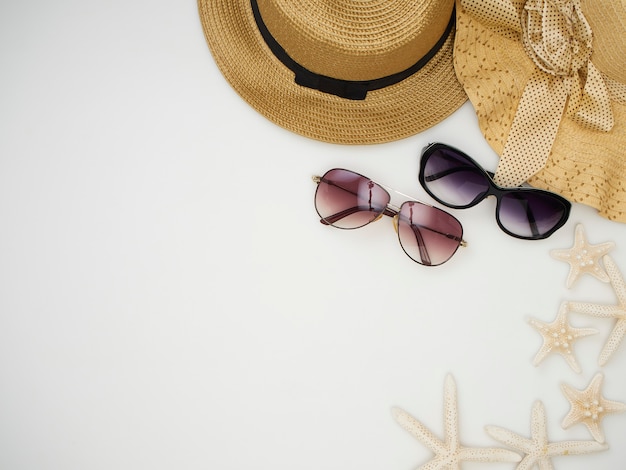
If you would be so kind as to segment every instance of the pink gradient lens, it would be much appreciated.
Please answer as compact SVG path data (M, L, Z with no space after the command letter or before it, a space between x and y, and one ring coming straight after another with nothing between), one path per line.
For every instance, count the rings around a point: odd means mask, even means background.
M315 196L315 207L321 219L326 223L335 227L345 229L352 229L359 228L371 222L384 212L390 200L390 196L388 192L368 178L348 170L340 169L334 169L328 171L319 181Z
M402 204L398 217L398 235L401 246L407 255L418 263L430 266L440 265L452 257L462 242L463 230L459 221L451 215L437 208L413 201L409 201Z

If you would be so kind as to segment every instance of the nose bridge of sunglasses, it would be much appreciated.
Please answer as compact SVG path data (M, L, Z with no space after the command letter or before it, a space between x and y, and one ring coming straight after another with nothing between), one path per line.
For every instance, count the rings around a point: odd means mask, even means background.
M391 187L377 183L378 184L390 193L393 193L397 195L402 197L405 200L411 200L415 201L416 199L413 197L395 189ZM398 211L401 209L398 206L391 203L387 205L392 208L394 210Z

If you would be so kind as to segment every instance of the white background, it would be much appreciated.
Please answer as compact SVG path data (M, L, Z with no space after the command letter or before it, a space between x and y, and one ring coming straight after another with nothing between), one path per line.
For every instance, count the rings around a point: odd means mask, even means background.
M194 1L145 0L97 2L35 1L2 3L0 15L0 470L190 469L345 470L411 470L428 461L432 453L394 422L391 407L401 407L443 437L443 381L449 372L457 381L462 442L472 446L496 446L482 427L496 424L528 437L532 402L545 402L551 440L592 439L583 424L564 431L559 424L570 408L558 385L564 381L582 390L599 370L605 374L604 397L626 403L626 343L601 370L596 361L613 322L572 314L574 326L598 328L599 334L580 340L574 349L583 371L576 375L558 355L549 356L538 368L531 364L542 338L526 323L529 316L551 322L563 300L617 303L611 286L586 275L570 289L564 288L569 266L550 257L549 250L572 247L575 226L581 222L591 243L617 242L610 255L626 274L626 225L604 220L591 208L575 204L567 225L546 241L530 242L507 237L496 225L492 198L473 209L452 212L462 221L469 246L440 268L427 268L411 262L400 248L389 218L355 232L321 226L314 210L312 175L336 166L353 169L420 200L432 202L417 182L419 151L429 141L441 141L464 149L491 171L498 159L481 136L469 102L443 123L412 138L384 145L350 147L321 143L284 131L255 112L233 92L216 67L206 45ZM611 450L586 456L554 458L556 469L620 469L626 459L626 415L609 415L602 424ZM513 469L515 464L466 464L467 469Z

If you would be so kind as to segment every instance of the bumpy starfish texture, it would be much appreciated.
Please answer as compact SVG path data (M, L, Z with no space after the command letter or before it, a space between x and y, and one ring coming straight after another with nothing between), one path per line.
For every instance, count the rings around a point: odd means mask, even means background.
M602 443L606 441L601 426L601 421L608 414L616 413L626 411L626 405L618 402L607 400L602 396L601 391L603 375L598 372L594 377L586 389L581 391L574 388L566 384L561 384L561 389L571 405L570 410L562 422L562 427L566 429L575 424L580 423L586 425L595 440Z
M534 358L533 365L537 366L551 353L557 353L563 356L567 363L575 372L580 373L581 369L574 354L573 347L573 343L578 339L598 332L597 330L589 328L574 328L567 322L568 302L562 302L559 309L556 319L551 323L545 323L533 318L529 319L529 324L543 336L543 343L541 347Z
M501 443L524 453L524 456L515 470L527 470L536 466L540 469L553 469L552 456L578 455L601 451L608 449L607 445L593 440L585 441L571 441L549 442L547 431L545 407L541 401L536 401L532 407L531 424L531 437L527 438L503 428L495 426L486 426L486 433L497 441Z
M435 453L435 457L417 470L461 469L461 462L466 461L491 462L518 462L522 459L517 453L503 448L488 448L468 447L461 445L459 436L458 417L457 394L456 385L453 378L449 375L445 379L444 394L444 412L445 440L440 440L420 422L404 411L397 408L393 409L394 417L401 426Z
M604 366L617 349L626 334L626 283L615 263L610 256L605 256L603 261L608 273L612 287L618 299L618 305L606 305L590 303L576 302L569 302L570 311L586 314L602 318L615 318L616 320L614 327L607 340L600 354L599 361L599 366Z
M585 235L584 229L582 224L578 224L575 229L575 239L573 247L569 249L550 250L550 254L553 258L570 263L570 269L566 283L566 287L570 288L582 274L587 273L595 277L603 282L609 282L609 278L606 272L600 264L601 257L605 255L615 246L614 242L609 242L593 245L588 242Z

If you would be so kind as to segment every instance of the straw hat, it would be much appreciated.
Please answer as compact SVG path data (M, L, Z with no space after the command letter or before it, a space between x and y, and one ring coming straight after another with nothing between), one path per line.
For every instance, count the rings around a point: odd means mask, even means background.
M415 134L438 123L462 105L468 98L455 76L452 55L454 39L454 0L198 0L199 13L209 47L219 68L232 87L255 109L272 121L294 132L323 141L348 144L365 144L392 141Z
M476 111L480 127L490 145L500 156L495 178L500 184L513 186L527 180L531 185L556 192L572 200L597 208L603 217L626 223L626 2L614 0L457 0L457 30L454 54L456 72Z

